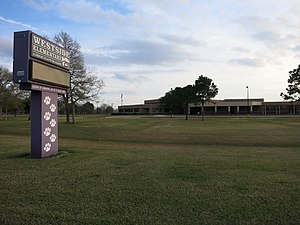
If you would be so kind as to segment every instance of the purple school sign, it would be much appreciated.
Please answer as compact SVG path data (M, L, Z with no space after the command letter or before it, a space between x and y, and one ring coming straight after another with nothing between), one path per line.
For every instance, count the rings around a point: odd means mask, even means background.
M31 157L36 158L44 158L58 153L58 115L57 111L58 107L58 103L57 99L59 94L65 94L70 85L69 64L70 56L67 50L52 42L30 31L14 32L14 51L13 74L13 81L20 84L20 89L31 91Z

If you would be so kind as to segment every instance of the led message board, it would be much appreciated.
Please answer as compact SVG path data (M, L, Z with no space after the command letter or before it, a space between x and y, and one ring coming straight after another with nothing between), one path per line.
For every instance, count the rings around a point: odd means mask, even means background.
M13 78L14 82L21 84L21 88L27 89L28 84L35 84L48 85L61 88L66 90L70 85L70 76L69 72L70 60L70 54L67 50L56 44L30 31L14 32L14 47Z
M46 82L54 84L59 84L63 86L68 87L69 86L70 78L69 74L60 70L46 66L40 63L35 62L33 61L31 65L31 77L33 81L44 82Z

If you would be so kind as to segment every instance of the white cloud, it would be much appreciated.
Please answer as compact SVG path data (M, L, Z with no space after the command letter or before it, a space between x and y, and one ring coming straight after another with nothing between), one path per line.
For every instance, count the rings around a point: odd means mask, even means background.
M250 49L239 46L235 46L230 49L233 51L244 53L249 53L252 51Z
M235 65L240 65L254 67L261 67L265 66L265 62L261 59L257 58L238 58L234 59L231 59L230 58L229 63Z
M59 17L69 21L73 21L79 23L105 24L111 24L118 23L122 20L123 16L118 12L114 10L115 4L111 3L115 1L107 2L102 2L87 0L66 0L62 1L58 0L52 0L48 1L42 0L25 0L26 4L33 8L37 10L44 11L50 11L58 15Z
M1 16L0 15L0 20L1 20L8 23L21 26L26 28L29 29L33 30L37 30L37 28L28 24L18 21L11 19L5 18Z
M110 46L106 47L99 48L92 51L87 52L87 62L94 64L126 64L149 65L161 65L180 64L188 60L195 60L193 55L179 45L155 41L135 40L123 40L119 42Z
M300 52L300 45L298 45L294 47L291 49L296 52Z
M26 4L35 9L40 10L47 10L51 8L51 2L46 0L23 0Z
M256 32L252 35L255 39L265 42L269 43L270 42L277 42L281 40L282 40L281 35L279 32L270 31L268 30L264 30L266 31L262 31Z
M12 57L12 41L8 39L4 38L1 38L0 36L0 56L7 57Z
M194 47L202 46L206 46L207 44L207 42L203 40L199 40L196 38L190 35L188 36L182 36L171 34L164 34L160 36L168 43L172 43L180 45L186 45Z
M132 83L137 83L146 82L150 80L150 79L145 76L134 76L129 74L119 73L115 73L112 78L118 80L127 82Z
M55 8L59 11L59 16L65 19L72 20L78 22L86 22L102 24L103 23L110 23L117 22L121 20L122 20L122 16L113 10L104 10L101 6L101 5L94 2L83 0L79 0L77 1L59 1L57 7Z

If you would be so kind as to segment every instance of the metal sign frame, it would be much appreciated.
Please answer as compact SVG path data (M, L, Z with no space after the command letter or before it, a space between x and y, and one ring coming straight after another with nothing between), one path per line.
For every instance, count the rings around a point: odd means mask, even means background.
M27 89L29 86L23 84L37 84L58 87L67 90L70 86L70 74L69 70L70 62L70 55L69 51L54 43L30 31L14 32L14 43L13 80L16 83L21 84L21 88Z

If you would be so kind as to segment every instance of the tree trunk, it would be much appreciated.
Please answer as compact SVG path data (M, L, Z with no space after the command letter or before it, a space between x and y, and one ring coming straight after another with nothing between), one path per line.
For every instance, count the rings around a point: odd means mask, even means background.
M188 102L185 106L185 110L186 120L188 120Z
M0 105L0 120L2 120L2 109L3 111L2 105Z
M75 104L72 94L70 99L71 101L72 112L71 110L72 121L72 124L75 124Z
M69 113L70 115L69 110L69 103L68 105L69 99L69 93L67 92L65 97L62 99L64 99L65 107L66 119L66 123L69 124L70 122L70 120Z
M204 101L202 101L201 104L201 109L202 121L204 121Z
M5 119L7 122L8 117L7 119L8 113L8 105L6 105L5 110Z
M72 102L72 124L75 124L75 104L76 103Z

